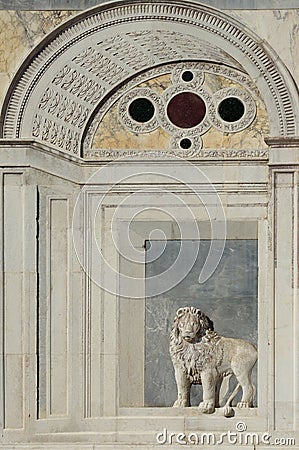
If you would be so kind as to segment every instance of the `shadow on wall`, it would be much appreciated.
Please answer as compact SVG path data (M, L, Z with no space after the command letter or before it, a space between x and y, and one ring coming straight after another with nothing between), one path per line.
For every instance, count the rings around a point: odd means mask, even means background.
M184 306L193 306L200 309L213 320L215 329L220 335L245 339L257 345L257 309L258 287L258 263L257 240L227 240L222 258L219 265L211 278L201 285L198 282L198 276L207 256L211 241L207 240L201 240L199 248L198 256L194 265L186 277L175 287L169 291L154 297L146 299L146 333L145 356L145 406L172 406L176 398L177 393L173 367L169 354L169 335L174 317L177 309ZM151 291L151 277L165 271L175 260L180 250L181 240L169 240L162 255L155 261L146 264L146 290ZM191 393L191 406L197 406L202 398L202 386L192 386ZM257 389L257 365L253 370L253 382ZM191 240L184 243L190 246L190 255L195 242ZM157 241L149 241L151 246L159 245ZM241 392L235 399L234 404L240 400ZM256 398L254 403L256 407Z

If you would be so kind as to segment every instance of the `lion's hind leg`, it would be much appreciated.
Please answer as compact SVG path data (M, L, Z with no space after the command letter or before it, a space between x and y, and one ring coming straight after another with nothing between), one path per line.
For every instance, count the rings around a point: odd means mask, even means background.
M235 374L238 381L242 388L242 397L240 402L238 402L237 407L240 408L248 408L252 406L253 404L254 388L251 379L251 369L249 372L245 372L237 374Z
M246 341L243 341L242 344L239 344L239 350L231 362L231 367L233 372L242 388L242 396L241 400L237 405L238 408L248 408L253 406L253 400L255 391L252 382L251 378L252 370L257 360L257 351L254 345Z

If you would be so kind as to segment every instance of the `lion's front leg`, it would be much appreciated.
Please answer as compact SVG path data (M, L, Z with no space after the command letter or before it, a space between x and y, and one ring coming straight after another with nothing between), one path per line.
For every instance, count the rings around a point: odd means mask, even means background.
M215 410L216 383L217 379L217 375L216 371L211 370L211 371L202 372L201 377L203 392L203 400L199 406L200 411L207 414L212 414Z
M190 382L187 377L186 373L182 367L180 366L175 366L175 377L177 386L178 396L178 397L173 406L176 407L186 407L190 406Z

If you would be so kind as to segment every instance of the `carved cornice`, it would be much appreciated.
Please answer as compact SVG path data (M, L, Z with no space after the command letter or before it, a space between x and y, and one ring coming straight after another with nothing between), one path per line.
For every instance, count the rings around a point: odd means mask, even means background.
M271 148L287 148L285 149L294 148L299 148L299 137L269 137L265 138L265 140L266 144Z

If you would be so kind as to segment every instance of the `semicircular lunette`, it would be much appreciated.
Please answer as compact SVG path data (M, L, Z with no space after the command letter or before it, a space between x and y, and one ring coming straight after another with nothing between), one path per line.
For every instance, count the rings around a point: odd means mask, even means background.
M170 64L153 69L133 79L114 93L100 109L90 129L90 135L84 148L84 157L90 159L101 157L111 159L130 153L134 156L148 156L152 150L152 157L160 151L188 158L203 156L205 151L213 149L220 151L226 149L251 149L253 142L256 149L268 149L263 137L269 133L269 123L267 111L253 83L240 71L214 64L187 62L186 63ZM254 105L254 116L250 115L241 122L239 117L230 116L231 122L225 122L219 115L219 105L226 98L235 99L248 109ZM197 70L201 81L192 90L186 89L184 80L176 74L183 72L182 67L191 72ZM133 110L132 105L139 108Z

